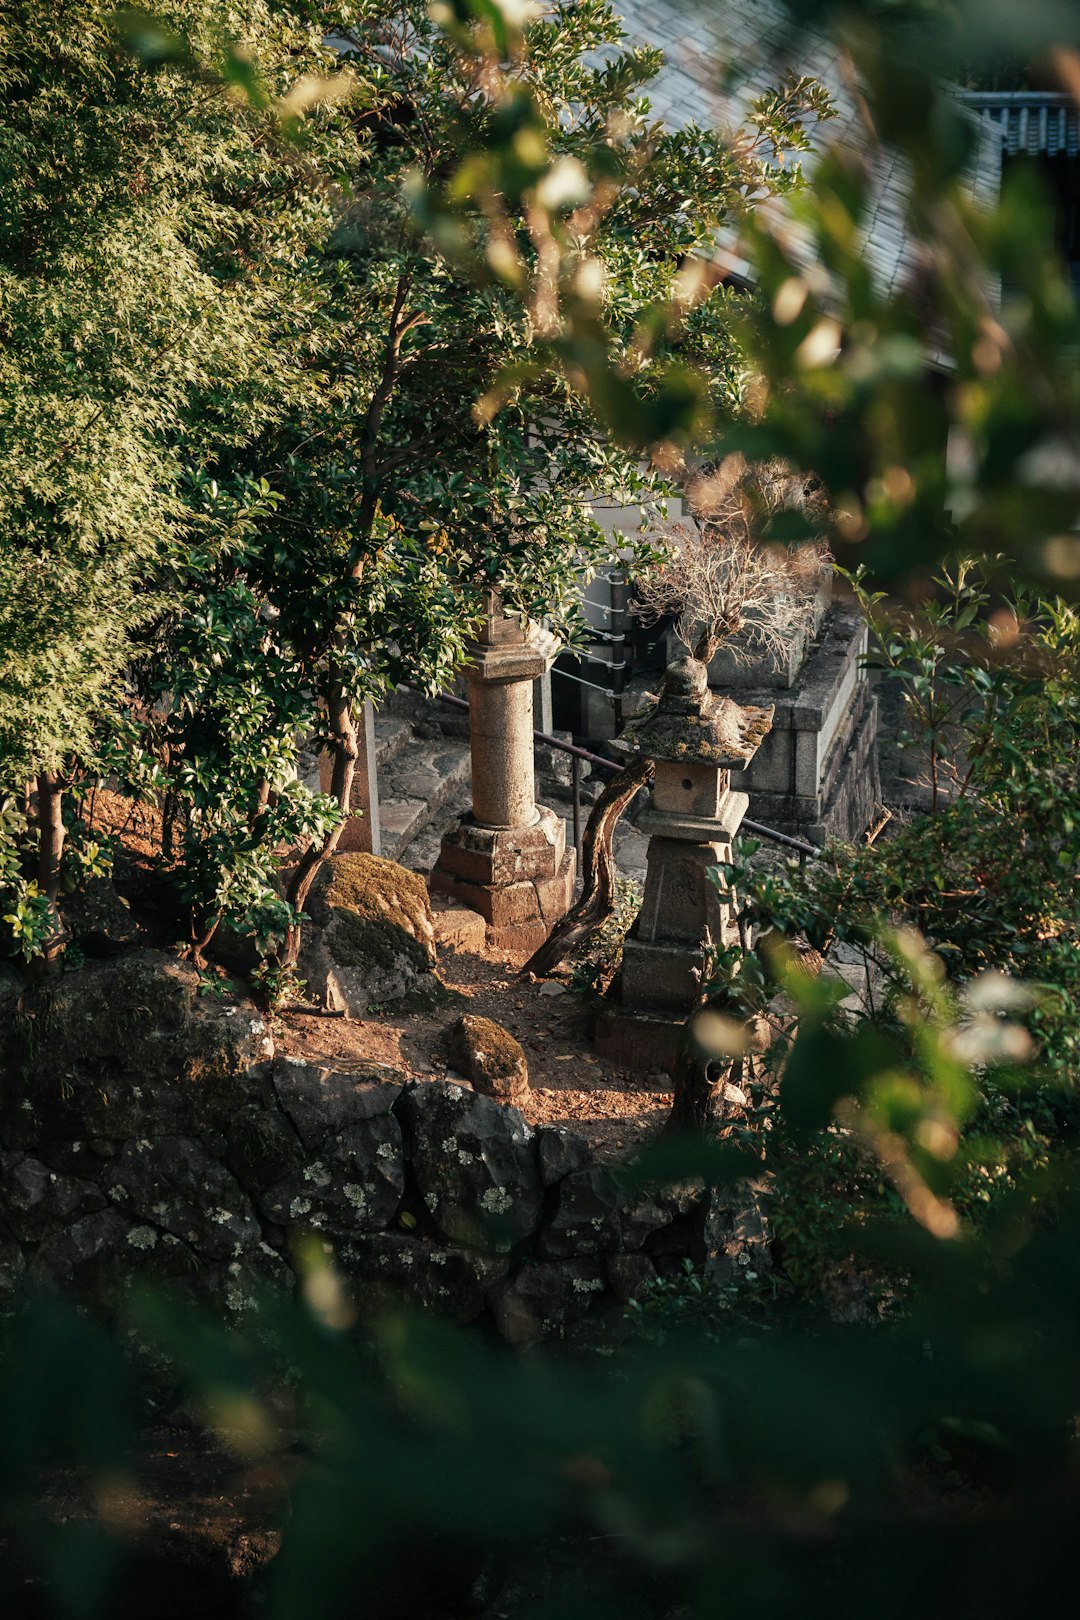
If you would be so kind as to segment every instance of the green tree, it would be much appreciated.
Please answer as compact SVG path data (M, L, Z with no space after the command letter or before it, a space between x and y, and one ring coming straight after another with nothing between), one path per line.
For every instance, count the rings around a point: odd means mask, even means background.
M157 8L154 23L95 0L57 6L17 0L0 23L0 80L7 108L0 138L0 315L4 335L0 363L0 793L30 792L36 809L36 873L8 861L24 946L59 939L56 915L64 840L62 790L95 761L100 719L121 701L136 637L149 633L163 613L183 547L212 541L215 517L193 505L186 483L228 446L240 447L294 405L305 380L298 358L306 287L301 267L331 218L329 153L317 139L297 150L282 139L283 99L301 71L325 67L328 55L311 25L258 0L232 19L241 34L228 40L220 33L221 8L211 3ZM265 88L258 108L238 93L250 76L247 52L258 48Z
M24 176L24 208L38 210L55 265L66 251L73 274L50 284L56 344L66 323L97 322L72 364L83 415L59 462L84 524L109 525L101 579L52 507L44 519L51 598L33 627L16 605L8 637L51 647L66 601L83 615L62 640L74 667L52 683L52 703L71 719L7 766L13 789L37 773L38 829L57 823L38 885L55 903L63 823L54 788L97 760L135 792L165 795L198 956L225 914L267 939L285 931L290 961L305 893L348 813L357 750L356 705L405 677L434 686L460 664L485 592L497 586L508 607L575 637L582 582L612 546L591 515L590 497L657 498L709 395L736 409L742 380L728 293L684 298L682 265L754 194L794 185L780 148L804 142L797 120L828 109L805 83L758 110L758 138L737 152L715 131L664 132L643 95L660 53L619 49L620 26L603 0L558 7L513 42L514 80L485 77L484 38L439 25L418 0L370 0L298 18L288 7L250 5L239 42L214 35L214 8L129 14L116 32L106 9L89 4L71 71L61 44L79 10L41 31L29 4L10 29L10 59L20 64L24 134L61 173L79 155L64 205ZM560 364L555 305L567 288L606 357L617 350L636 380L622 403L610 382L595 399ZM298 741L306 736L331 753L337 817L289 779ZM108 192L123 245L77 231L78 198ZM46 671L13 658L9 733ZM283 901L272 885L277 850L301 851ZM116 303L154 286L129 331ZM169 247L138 282L139 253L158 237ZM31 381L41 368L26 319L22 350ZM15 541L8 566L29 570L33 547ZM478 154L512 141L494 176ZM124 331L124 374L103 333ZM604 420L604 402L626 418L618 434ZM685 321L668 319L671 298L685 301ZM66 288L89 286L69 311ZM16 503L11 533L30 520ZM50 88L57 114L40 122ZM124 177L139 164L134 200ZM105 148L83 134L110 130ZM454 176L448 209L437 193Z

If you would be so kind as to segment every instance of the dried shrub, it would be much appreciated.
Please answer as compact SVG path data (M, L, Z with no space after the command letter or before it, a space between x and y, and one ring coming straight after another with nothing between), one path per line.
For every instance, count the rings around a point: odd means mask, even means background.
M778 460L748 465L742 457L727 458L721 467L698 478L687 492L692 520L673 526L666 537L664 562L636 581L633 612L647 625L672 616L676 632L692 656L708 663L724 643L737 659L759 652L782 657L793 636L813 623L815 600L830 562L824 540L810 539L794 546L765 538L772 522L787 513L814 531L819 513L824 527L822 498Z

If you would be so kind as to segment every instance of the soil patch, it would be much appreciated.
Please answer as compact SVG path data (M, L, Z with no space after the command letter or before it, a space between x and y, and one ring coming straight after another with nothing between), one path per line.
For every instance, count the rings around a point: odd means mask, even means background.
M345 1068L373 1063L385 1064L419 1080L458 1078L450 1035L463 1012L492 1019L511 1033L524 1049L528 1062L530 1095L522 1110L531 1124L558 1124L585 1135L599 1157L610 1161L633 1155L661 1130L672 1101L669 1076L658 1072L642 1075L597 1057L592 1049L593 1004L558 980L531 982L517 976L521 963L502 952L457 952L440 950L439 974L461 999L451 1006L427 1011L392 1010L358 1020L292 1011L282 1015L277 1033L278 1053Z

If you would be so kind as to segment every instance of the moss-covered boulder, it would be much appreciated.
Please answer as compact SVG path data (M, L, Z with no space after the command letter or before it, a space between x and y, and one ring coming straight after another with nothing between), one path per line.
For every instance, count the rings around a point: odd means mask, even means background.
M221 985L208 986L194 969L158 951L138 951L36 981L0 1007L0 1139L8 1150L54 1141L99 1137L113 1140L162 1134L194 1135L223 1128L258 1082L253 1072L275 1050L265 1024L253 1002L223 993Z
M452 1054L461 1070L477 1090L499 1102L521 1108L528 1098L529 1085L526 1055L519 1042L494 1020L467 1014L459 1018L451 1031L450 1044Z
M397 1003L411 997L437 997L442 988L434 973L436 958L434 926L427 888L421 877L396 863L361 852L347 852L329 860L306 905L309 917L298 969L310 992L327 1007L361 1018L372 1006Z

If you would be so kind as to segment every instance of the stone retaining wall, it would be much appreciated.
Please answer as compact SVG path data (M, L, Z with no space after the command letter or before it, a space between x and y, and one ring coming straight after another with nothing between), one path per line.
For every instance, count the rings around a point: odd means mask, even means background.
M741 1251L762 1247L742 1203L693 1190L654 1197L630 1190L592 1161L584 1139L556 1127L530 1128L521 1113L456 1082L409 1082L389 1069L349 1073L274 1056L266 1028L252 1004L207 1002L191 969L154 952L142 952L68 973L31 996L12 979L0 987L0 1291L10 1299L28 1287L58 1286L106 1303L137 1274L182 1284L207 1301L242 1312L263 1285L291 1286L298 1240L312 1233L331 1246L364 1314L391 1300L438 1311L458 1323L488 1319L510 1343L568 1333L587 1316L618 1307L688 1255L723 1272Z

